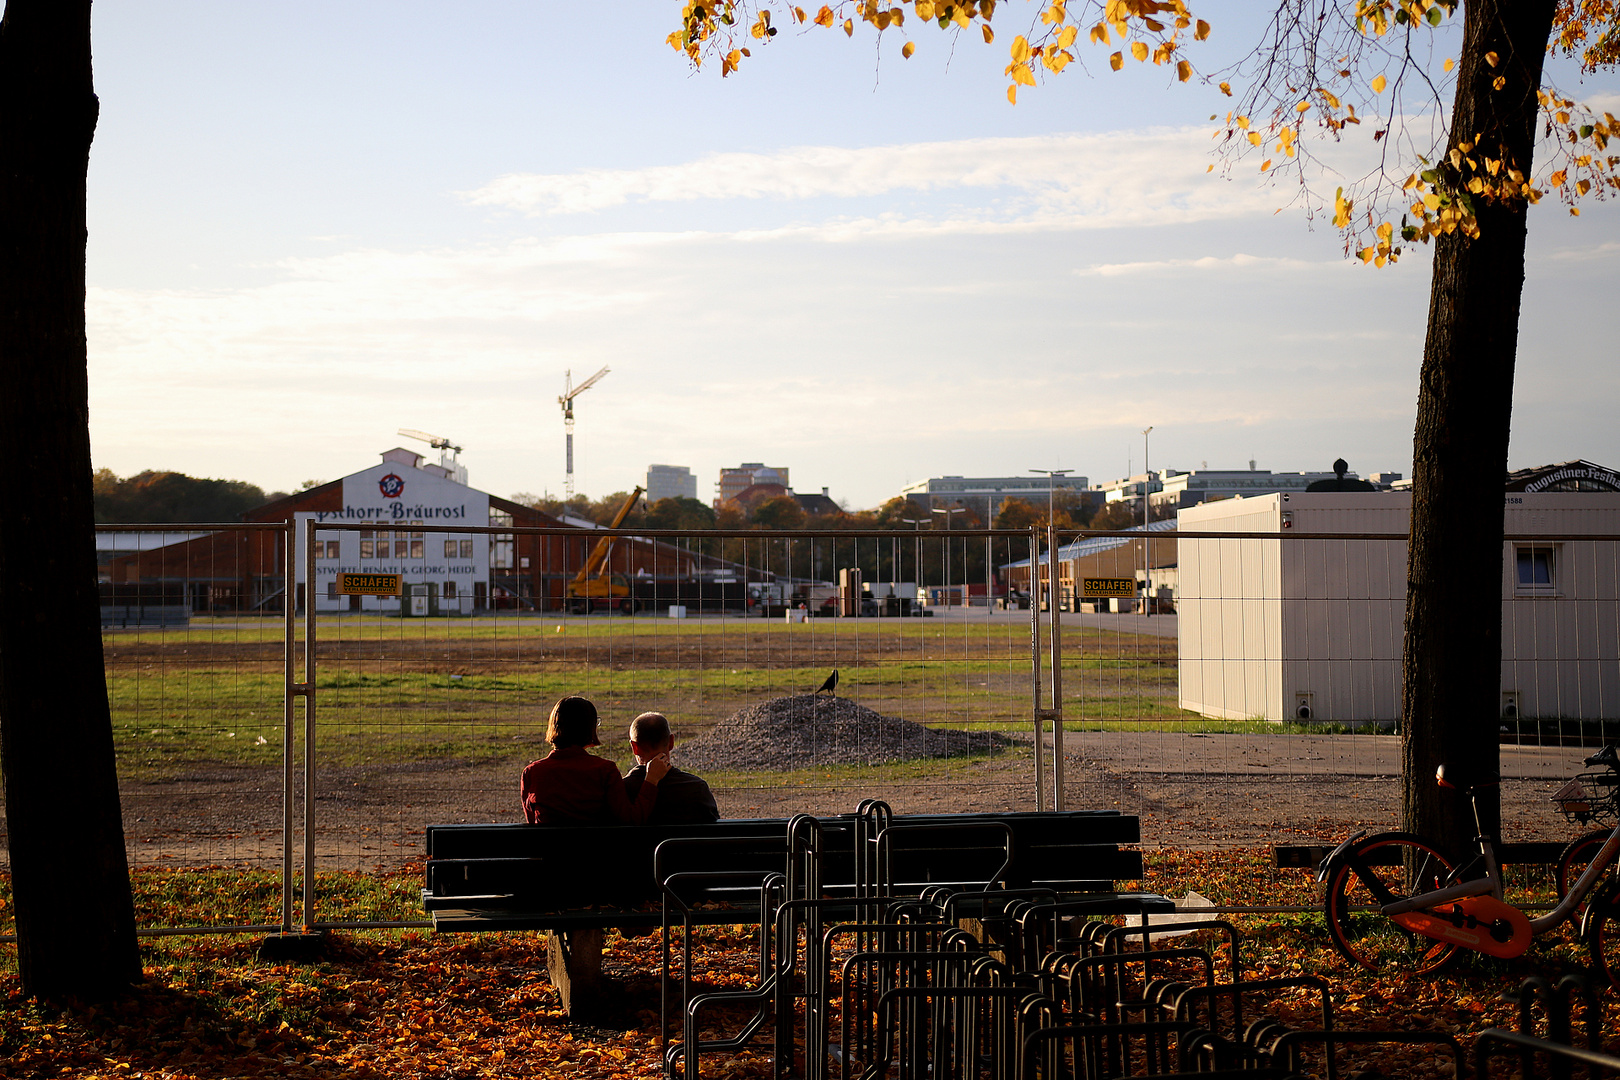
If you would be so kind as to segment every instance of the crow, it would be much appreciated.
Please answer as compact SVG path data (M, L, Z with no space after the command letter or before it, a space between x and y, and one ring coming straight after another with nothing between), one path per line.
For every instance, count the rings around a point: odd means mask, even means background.
M835 696L835 689L839 680L838 672L835 668L828 677L814 693L818 694L825 691Z

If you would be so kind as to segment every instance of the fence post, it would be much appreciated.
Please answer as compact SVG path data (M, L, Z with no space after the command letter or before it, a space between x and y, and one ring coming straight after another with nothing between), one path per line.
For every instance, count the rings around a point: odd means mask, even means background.
M1063 732L1060 605L1058 583L1058 547L1055 523L1049 520L1047 541L1049 566L1050 655L1052 702L1050 713L1053 735L1052 779L1053 791L1052 805L1055 811L1065 810Z
M315 804L316 648L316 632L315 611L316 606L315 527L314 518L306 518L304 524L304 552L305 572L304 615L305 634L304 647L304 818L303 889L303 929L308 932L313 922L315 855Z
M283 751L282 890L281 933L292 933L293 903L292 879L294 863L293 859L294 717L294 701L301 694L296 679L294 584L296 573L296 516L291 516L286 520L282 536L284 686Z
M1032 688L1032 714L1034 725L1033 749L1035 769L1036 809L1043 812L1046 808L1045 773L1043 740L1042 679L1042 646L1040 620L1040 587L1039 536L1037 527L1031 524L1029 537L1030 557L1030 593Z

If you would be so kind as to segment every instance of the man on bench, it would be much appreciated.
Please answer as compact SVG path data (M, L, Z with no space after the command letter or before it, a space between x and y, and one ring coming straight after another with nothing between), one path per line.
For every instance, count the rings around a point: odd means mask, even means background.
M647 821L653 825L678 825L711 823L719 819L717 804L707 782L670 764L668 770L657 783L656 800ZM629 731L631 745L637 764L624 778L625 791L630 804L635 804L645 782L649 764L660 759L667 763L675 742L667 717L658 712L644 712L632 721Z

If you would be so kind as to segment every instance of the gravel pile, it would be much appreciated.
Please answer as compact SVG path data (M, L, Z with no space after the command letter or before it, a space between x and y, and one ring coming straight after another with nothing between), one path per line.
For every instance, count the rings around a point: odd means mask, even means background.
M783 770L830 764L873 764L992 751L1010 743L1001 733L938 730L898 718L886 717L845 697L801 695L778 698L744 708L700 736L679 745L676 763L691 770Z

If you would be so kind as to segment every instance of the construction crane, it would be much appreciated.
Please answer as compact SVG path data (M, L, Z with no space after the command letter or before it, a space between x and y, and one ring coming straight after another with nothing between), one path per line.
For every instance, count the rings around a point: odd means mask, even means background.
M566 497L571 499L575 492L573 440L574 436L574 398L591 387L610 371L609 366L605 366L576 386L572 384L571 369L565 372L565 392L558 399L563 411L566 436Z
M614 543L614 537L601 537L577 574L568 584L565 591L570 610L575 614L587 614L599 601L611 606L615 604L625 614L633 614L637 607L628 579L622 574L606 574L605 567ZM638 485L617 512L609 528L618 529L643 495L644 489Z
M465 485L467 478L466 468L459 464L456 455L463 451L463 447L454 444L448 439L415 429L400 428L397 434L428 443L431 447L440 451L440 466L445 469L450 478Z

